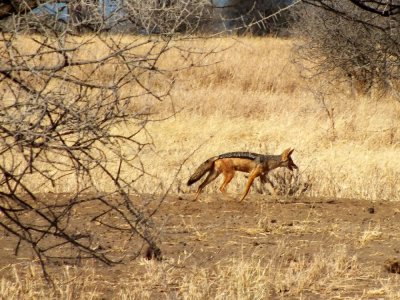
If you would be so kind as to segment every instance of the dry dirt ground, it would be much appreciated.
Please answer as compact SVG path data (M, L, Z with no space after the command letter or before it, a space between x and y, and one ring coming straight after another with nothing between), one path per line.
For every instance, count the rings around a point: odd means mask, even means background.
M261 195L250 195L242 202L237 201L238 195L202 194L197 202L192 201L192 195L170 196L162 205L155 218L157 223L162 225L162 242L161 246L164 258L162 262L151 262L155 264L169 264L181 270L174 273L175 277L184 276L196 270L214 269L211 277L216 278L219 272L224 272L223 263L229 270L228 262L259 261L258 267L270 268L268 272L279 272L284 274L289 268L303 272L303 276L313 276L320 284L306 283L296 286L297 292L291 289L295 283L283 285L287 287L280 290L271 283L269 296L284 297L285 293L291 298L320 299L327 291L323 284L330 284L329 292L338 298L355 296L368 299L388 299L397 293L392 289L391 294L384 290L385 282L400 282L400 276L395 269L391 273L385 267L388 259L400 259L400 204L396 202L374 202L350 199L327 199L270 197ZM127 272L138 274L144 271L144 258L141 263L134 261L128 265L112 267L96 265L96 273L101 274L107 284L98 290L100 298L106 298L117 293L114 289L123 278L130 278ZM171 286L155 283L151 286L150 299L179 299L184 292L176 281L171 280ZM338 267L337 274L329 274L328 265L321 262L320 274L313 274L307 271L307 265L316 264L316 255L320 259L335 260L336 253L343 253L343 248L348 261L341 258L346 266ZM1 233L0 262L4 274L4 267L15 262L10 238ZM330 281L323 283L323 276L330 277ZM216 291L211 290L207 292L211 297ZM215 271L217 265L220 271ZM279 260L279 264L273 262Z

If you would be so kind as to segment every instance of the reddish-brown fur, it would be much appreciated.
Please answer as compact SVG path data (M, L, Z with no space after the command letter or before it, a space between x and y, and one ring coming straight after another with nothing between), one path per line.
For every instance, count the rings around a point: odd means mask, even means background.
M210 158L200 166L188 181L188 185L190 185L198 180L208 171L209 172L205 180L200 185L196 191L196 200L204 187L218 177L222 173L224 177L220 190L221 192L225 192L227 186L235 175L236 171L245 172L249 173L249 175L243 194L240 200L241 201L246 197L253 182L257 177L261 176L263 182L265 180L265 176L269 171L278 167L286 167L292 170L297 167L291 158L292 151L290 148L283 151L282 155L264 155L252 153L238 152L229 153Z

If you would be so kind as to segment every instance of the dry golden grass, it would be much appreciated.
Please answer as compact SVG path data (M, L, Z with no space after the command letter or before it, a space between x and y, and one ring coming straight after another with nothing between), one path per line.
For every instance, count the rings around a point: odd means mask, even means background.
M227 37L207 40L201 39L175 43L181 47L205 53L213 50L216 54L195 56L193 63L205 65L199 68L190 68L178 73L173 72L183 59L173 48L162 57L161 66L178 80L172 92L172 100L159 103L146 97L138 98L132 105L132 109L149 109L156 113L153 118L164 117L178 111L175 116L165 121L149 123L149 135L137 136L144 141L154 142L154 146L144 151L141 157L145 167L152 176L147 176L138 185L139 191L146 193L159 193L164 191L172 184L172 192L191 192L184 184L192 171L204 160L219 153L234 151L248 151L277 154L287 147L295 147L293 158L300 168L300 173L297 177L299 183L305 182L311 186L306 195L313 196L400 200L400 177L399 164L400 132L398 122L400 118L400 103L388 94L383 97L376 91L369 97L351 95L349 87L343 84L327 83L323 78L306 79L301 76L299 67L293 63L291 49L293 41L273 38L231 38ZM106 55L109 51L104 42L94 39L80 49L75 58L99 58ZM103 83L119 69L108 65L100 68L90 76ZM237 176L227 189L231 192L239 192L244 184L242 176ZM145 39L126 36L112 37L120 43L140 43ZM120 91L121 95L139 94L141 90L133 85L127 85ZM21 52L35 51L35 46L21 38ZM67 191L74 187L74 179L65 179L61 189L54 192ZM147 77L153 87L162 89L163 85L157 77ZM137 130L134 125L115 129L127 133ZM99 174L97 185L107 190L107 185ZM185 159L190 156L189 160L184 164L183 169L175 179L175 174ZM92 71L79 68L77 76L84 76ZM133 170L124 170L125 178L136 176ZM150 44L133 49L137 53L147 50ZM52 190L46 186L39 191ZM213 190L216 186L210 186L207 190Z
M362 268L356 256L349 255L345 245L338 245L330 251L322 250L310 257L302 255L291 255L292 247L283 241L269 260L257 257L248 257L246 253L240 258L223 259L216 263L202 267L185 264L185 255L177 261L158 262L141 260L135 262L139 267L120 278L117 285L96 273L96 269L91 266L77 268L66 266L60 268L52 289L42 278L39 267L34 264L24 264L9 266L9 276L3 277L0 283L0 292L3 299L157 299L161 297L167 299L309 299L309 297L328 297L332 299L371 299L371 297L384 297L384 299L398 299L400 295L398 288L399 281L396 277L390 278L381 274L375 269L366 270ZM367 283L373 279L374 284Z
M313 185L307 194L314 196L399 200L400 191L399 170L400 131L397 120L400 116L400 103L388 95L380 98L377 92L370 97L352 96L345 85L331 86L321 80L308 80L300 76L299 68L291 62L291 40L244 38L236 40L227 38L206 41L203 47L231 48L207 59L206 63L221 62L207 67L190 70L183 74L174 92L174 106L184 110L169 121L152 124L150 128L155 144L155 154L150 154L152 163L156 161L157 169L155 170L162 182L166 182L177 165L196 148L201 147L190 159L175 184L176 190L188 191L183 183L196 166L211 156L228 151L247 151L277 153L288 147L295 147L294 161L299 165L302 178ZM239 192L244 183L242 178L229 186L230 191ZM320 99L316 94L324 96L324 104Z
M186 47L206 52L210 49L218 50L215 55L198 56L196 60L206 67L188 69L180 73L169 72L171 76L177 76L177 82L172 94L172 102L158 103L140 99L134 104L133 109L150 106L156 117L164 117L178 111L173 117L161 122L151 122L148 126L148 135L139 136L144 141L153 141L153 146L143 150L141 158L149 175L137 183L137 189L144 193L162 193L172 186L171 193L190 193L193 189L186 186L187 178L201 162L219 153L234 151L248 151L277 154L287 147L295 147L293 159L300 168L299 181L311 184L305 195L316 197L337 197L376 200L400 200L400 132L399 127L400 103L388 94L382 97L375 90L371 97L355 96L342 84L333 87L322 79L307 80L301 76L298 66L292 63L291 40L267 38L226 38L186 41ZM334 219L327 229L320 229L320 221L323 217L311 210L308 218L291 223L270 223L269 206L253 226L242 225L235 233L252 236L272 234L281 235L282 241L268 257L249 255L222 257L210 264L191 265L185 261L193 254L182 251L181 257L159 262L139 260L126 267L128 271L113 285L97 274L94 266L75 268L63 266L58 274L55 289L48 287L43 280L37 265L26 264L6 266L10 274L1 279L0 294L6 299L96 299L108 296L117 299L155 299L160 296L169 299L265 299L269 298L289 299L307 299L307 295L329 295L329 299L369 299L374 298L399 299L399 278L381 273L381 265L367 266L360 263L354 249L362 250L382 239L389 241L392 236L389 230L375 224L362 230L358 224L348 232L344 231L343 223ZM339 239L346 238L346 242L322 249L308 257L297 253L288 241L289 237L315 234ZM185 221L182 216L181 226L173 229L189 235L198 243L207 241L207 232L191 219ZM74 188L74 178L63 178L64 182L61 188L41 187L39 191L68 192ZM82 57L99 56L106 53L95 40L88 48L82 49ZM173 50L162 62L166 69L174 69L182 59ZM239 193L244 185L244 177L239 173L228 188L229 192ZM99 175L95 182L99 188L107 189L109 183ZM135 170L125 169L121 171L127 179L135 176ZM126 133L136 131L132 125L114 129ZM121 93L137 93L136 87L126 87ZM108 72L97 74L106 81ZM210 185L205 192L214 190L216 185ZM203 194L199 201L207 201L208 197ZM149 78L157 87L157 79ZM182 171L177 173L186 158ZM122 37L129 41L134 37Z

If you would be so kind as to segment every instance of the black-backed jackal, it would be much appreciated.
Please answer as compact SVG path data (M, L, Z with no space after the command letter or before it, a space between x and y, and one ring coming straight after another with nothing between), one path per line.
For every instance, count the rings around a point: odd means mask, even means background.
M235 175L235 171L247 172L249 175L243 194L240 200L241 201L245 198L255 178L260 177L263 182L267 181L266 177L267 173L273 169L280 167L285 167L292 171L294 169L298 169L291 157L294 150L289 148L279 155L265 155L249 152L232 152L223 154L210 158L200 165L192 176L188 180L187 185L189 186L197 181L207 172L209 172L205 180L200 185L197 190L195 200L197 199L200 193L205 186L214 180L222 173L224 176L224 180L220 188L220 192L225 192L226 187Z

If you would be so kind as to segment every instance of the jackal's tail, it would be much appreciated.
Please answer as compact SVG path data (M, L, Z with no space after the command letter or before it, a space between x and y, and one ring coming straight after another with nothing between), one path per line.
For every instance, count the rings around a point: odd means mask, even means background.
M189 179L187 183L188 187L197 181L207 172L213 167L214 163L218 158L218 156L217 156L209 159L204 162L198 167L194 173Z

